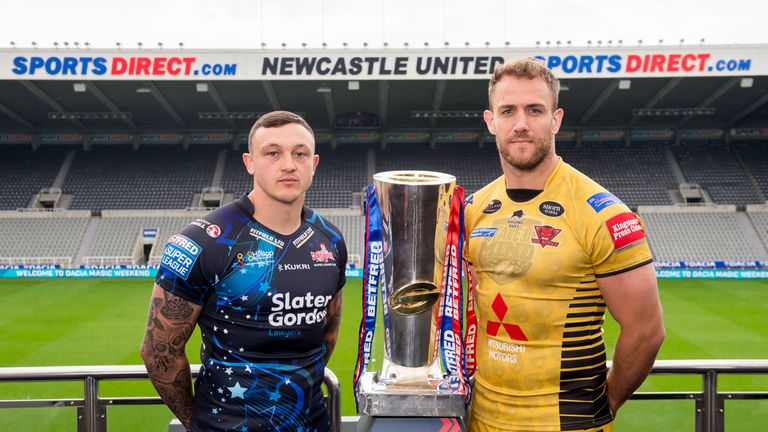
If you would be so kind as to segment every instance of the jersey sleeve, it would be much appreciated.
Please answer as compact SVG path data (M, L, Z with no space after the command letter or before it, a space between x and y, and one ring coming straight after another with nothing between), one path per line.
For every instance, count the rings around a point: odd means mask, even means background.
M596 277L605 277L625 272L649 263L653 261L642 220L622 202L616 198L615 202L603 207L588 206L584 209L587 215L586 220L592 220L587 231L587 246L593 265Z
M216 272L211 270L211 265L216 258L215 245L202 229L190 224L181 231L171 236L167 242L166 246L155 281L157 285L169 292L197 304L203 304L207 299L209 291L215 282L208 277Z

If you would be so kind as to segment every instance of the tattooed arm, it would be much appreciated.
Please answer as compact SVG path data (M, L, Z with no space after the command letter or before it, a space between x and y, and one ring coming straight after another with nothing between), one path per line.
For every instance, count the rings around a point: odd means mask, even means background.
M203 307L170 293L155 284L152 295L146 331L141 348L141 355L153 384L163 401L187 429L189 429L192 413L192 387L190 365L185 353L185 346L193 331Z
M327 364L335 347L337 339L341 320L342 306L343 290L339 290L335 296L328 305L326 319L324 342L326 350L324 354L324 362Z

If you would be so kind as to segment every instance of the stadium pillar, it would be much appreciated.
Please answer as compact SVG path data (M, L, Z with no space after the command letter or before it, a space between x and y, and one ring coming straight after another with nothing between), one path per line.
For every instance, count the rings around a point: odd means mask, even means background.
M32 134L32 149L33 151L38 149L40 146L40 142L39 135L37 134Z
M132 140L132 147L134 151L137 151L139 148L140 144L138 136L138 134L134 134Z
M183 139L182 146L185 151L189 149L190 143L189 135L190 134L186 133L183 135Z
M82 148L84 151L88 151L91 149L91 145L90 134L86 133L83 133Z

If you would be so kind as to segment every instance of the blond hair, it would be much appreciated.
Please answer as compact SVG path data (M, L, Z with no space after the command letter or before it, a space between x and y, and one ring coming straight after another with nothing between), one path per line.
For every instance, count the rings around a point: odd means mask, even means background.
M491 107L491 98L496 85L504 76L511 76L519 79L523 78L528 79L540 78L544 80L552 94L553 102L553 111L558 107L558 98L560 87L559 81L550 69L545 66L544 61L536 58L529 57L516 59L496 66L489 82L488 91L488 95L489 107Z

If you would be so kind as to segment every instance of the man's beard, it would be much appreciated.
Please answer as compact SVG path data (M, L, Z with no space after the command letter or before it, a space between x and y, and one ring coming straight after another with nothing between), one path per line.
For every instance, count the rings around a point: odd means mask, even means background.
M535 147L529 158L525 159L520 158L510 150L510 146L499 146L499 153L502 159L509 165L517 170L530 172L533 171L542 163L552 150L552 137L542 137L538 138L534 137L532 140ZM531 136L527 135L517 135L513 139L531 139Z

